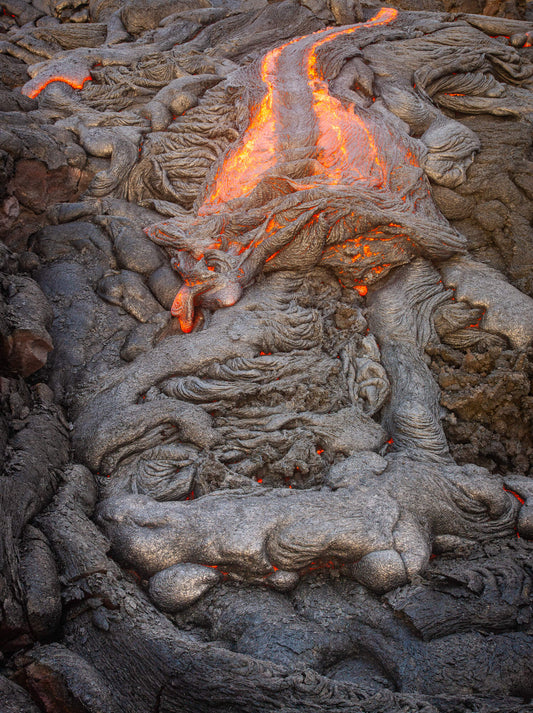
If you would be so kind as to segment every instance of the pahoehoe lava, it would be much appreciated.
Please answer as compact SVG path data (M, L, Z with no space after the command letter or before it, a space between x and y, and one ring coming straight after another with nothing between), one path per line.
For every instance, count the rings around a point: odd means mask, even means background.
M525 713L531 709L533 645L531 626L533 291L531 118L533 80L532 15L524 3L414 1L383 9L358 0L4 0L0 17L0 465L0 643L0 708L7 713L116 713L362 711L378 713Z

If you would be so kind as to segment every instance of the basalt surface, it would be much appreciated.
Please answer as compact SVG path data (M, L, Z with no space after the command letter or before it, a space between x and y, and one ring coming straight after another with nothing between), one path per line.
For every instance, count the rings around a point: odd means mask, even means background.
M532 710L533 392L533 207L533 29L530 2L402 2L389 7L346 0L130 0L4 0L0 20L0 201L0 376L1 642L0 707L9 713L135 713L309 711L396 713L525 713Z

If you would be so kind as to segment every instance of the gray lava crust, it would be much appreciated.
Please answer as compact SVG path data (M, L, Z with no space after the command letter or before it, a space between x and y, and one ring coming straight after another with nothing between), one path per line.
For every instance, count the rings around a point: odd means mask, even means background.
M533 693L532 566L533 538L533 157L533 6L517 0L401 0L385 10L366 0L2 0L0 35L0 713L297 713L530 713Z

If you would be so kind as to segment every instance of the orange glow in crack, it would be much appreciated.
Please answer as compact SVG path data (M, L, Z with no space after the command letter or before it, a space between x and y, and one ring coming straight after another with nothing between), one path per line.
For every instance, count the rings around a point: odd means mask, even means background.
M525 504L525 500L519 494L512 490L508 488L504 487L504 491L509 493L515 497L522 505Z
M84 77L81 81L65 76L53 76L48 78L40 83L37 88L36 88L28 94L29 98L36 98L46 86L56 81L65 83L77 90L81 90L86 82L92 80L91 75Z

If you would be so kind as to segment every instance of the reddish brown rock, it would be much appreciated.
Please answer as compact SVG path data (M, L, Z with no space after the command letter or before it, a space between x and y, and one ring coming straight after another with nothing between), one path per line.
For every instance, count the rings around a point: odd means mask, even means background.
M40 161L23 159L17 163L13 183L13 193L22 205L36 213L42 213L53 203L73 201L77 197L79 189L78 185L81 175L79 170L66 165L54 170L50 170Z

